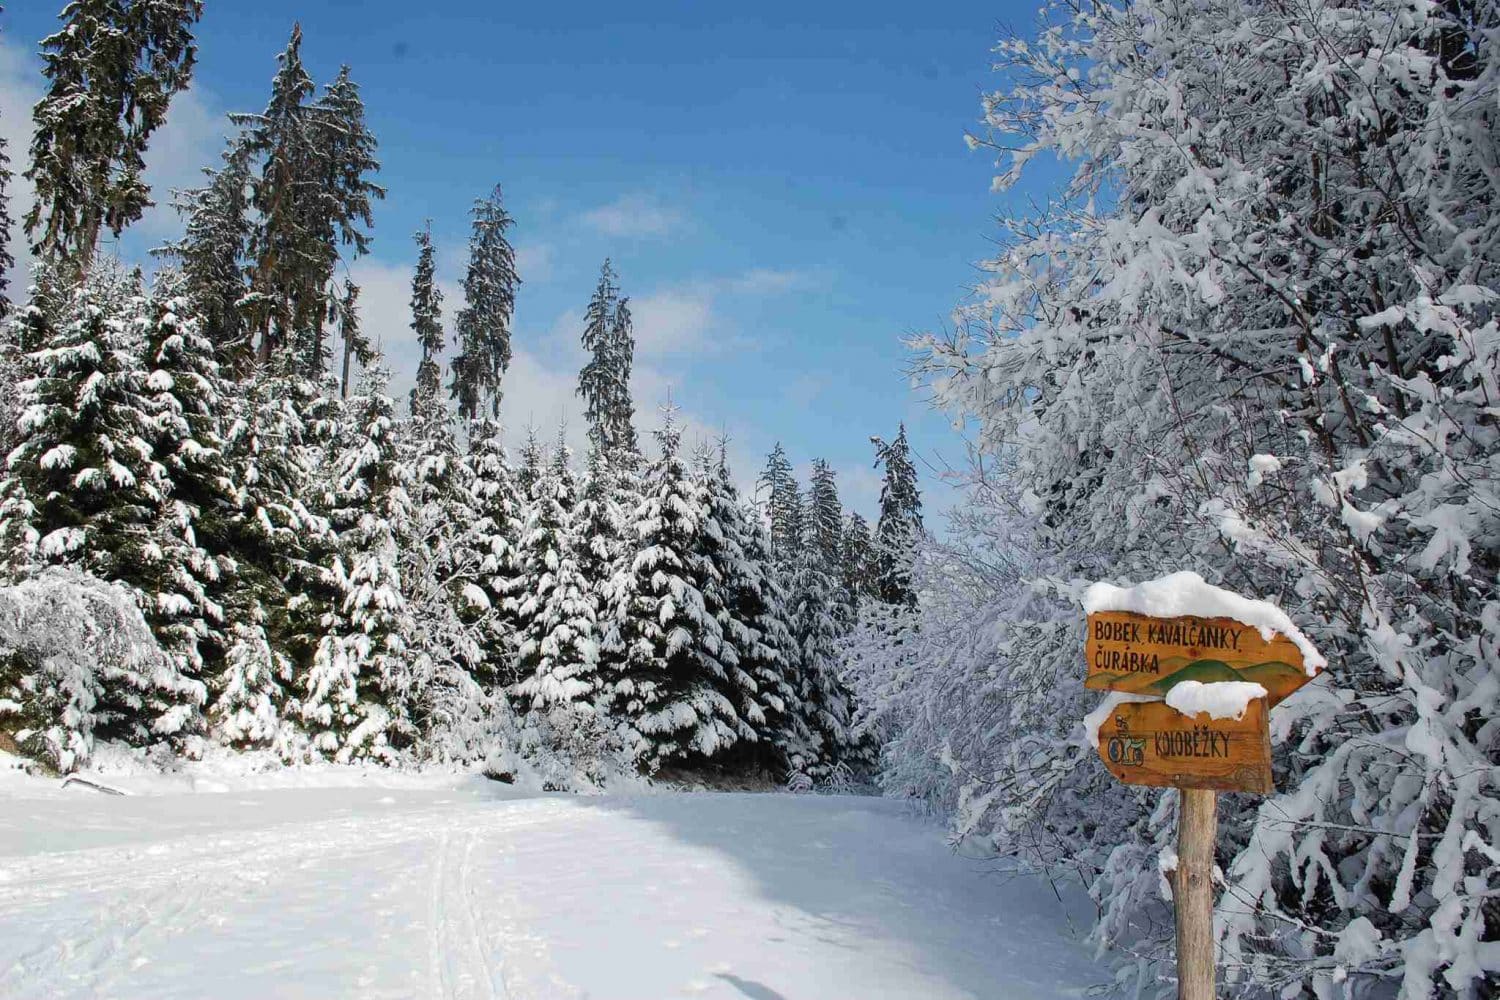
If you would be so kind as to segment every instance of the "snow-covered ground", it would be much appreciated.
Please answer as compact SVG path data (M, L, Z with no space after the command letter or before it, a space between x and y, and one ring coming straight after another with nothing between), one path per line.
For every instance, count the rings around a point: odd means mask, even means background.
M288 777L119 781L143 794L117 797L10 773L0 779L0 997L283 998L396 997L809 1000L1076 997L1108 976L1078 939L1087 916L1075 910L1071 924L1051 886L953 855L935 827L912 820L893 802L857 797L669 793L591 797L521 794L473 777L322 780Z

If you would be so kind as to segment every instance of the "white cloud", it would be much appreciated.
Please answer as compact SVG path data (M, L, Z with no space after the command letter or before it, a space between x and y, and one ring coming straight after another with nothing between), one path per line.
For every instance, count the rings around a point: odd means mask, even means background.
M637 351L647 357L691 352L706 346L705 336L713 320L713 293L703 287L678 290L662 290L630 301Z
M679 210L663 204L651 195L627 194L608 204L585 212L580 218L585 225L606 236L628 238L664 236L685 226L686 218Z
M539 284L545 282L550 278L555 257L555 248L549 243L520 244L515 249L515 261L516 269L523 283Z
M726 289L738 294L772 294L781 293L805 285L808 277L800 272L762 268L756 268L728 280L723 284Z
M149 238L175 237L181 230L180 218L172 205L172 191L202 186L204 181L203 168L218 167L228 126L225 114L212 94L201 87L195 86L173 97L166 122L152 137L145 157L147 168L145 174L155 204L132 229Z

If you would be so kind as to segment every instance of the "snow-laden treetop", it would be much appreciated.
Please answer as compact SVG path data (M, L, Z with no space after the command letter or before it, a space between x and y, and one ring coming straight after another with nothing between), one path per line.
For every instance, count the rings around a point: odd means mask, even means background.
M1193 616L1206 618L1227 617L1258 629L1268 642L1275 633L1280 633L1296 645L1302 654L1304 669L1310 677L1327 666L1327 661L1281 609L1267 601L1245 597L1206 582L1196 572L1183 571L1125 588L1098 581L1089 586L1081 599L1087 614L1112 611L1129 612L1157 617Z

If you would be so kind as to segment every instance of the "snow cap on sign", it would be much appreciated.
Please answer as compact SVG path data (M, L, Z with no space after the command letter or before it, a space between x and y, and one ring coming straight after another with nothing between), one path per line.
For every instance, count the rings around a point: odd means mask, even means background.
M1275 633L1280 633L1297 646L1302 655L1304 671L1310 676L1327 666L1327 661L1281 609L1266 601L1244 597L1206 582L1195 572L1183 571L1128 587L1099 582L1090 585L1083 594L1082 603L1086 613L1116 611L1166 618L1184 616L1229 618L1256 628L1268 642Z
M1258 683L1239 681L1202 682L1189 680L1175 685L1166 693L1165 702L1179 713L1190 717L1206 713L1213 719L1241 719L1254 699L1267 697L1267 689Z

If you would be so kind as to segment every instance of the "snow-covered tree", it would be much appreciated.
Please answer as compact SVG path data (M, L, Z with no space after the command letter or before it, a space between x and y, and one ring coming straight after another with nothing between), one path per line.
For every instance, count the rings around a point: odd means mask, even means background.
M513 221L503 207L501 188L497 185L489 196L474 202L468 264L463 283L465 304L456 317L456 337L459 349L452 362L451 394L461 415L473 421L487 408L490 419L498 419L501 391L500 384L512 358L510 326L520 279L515 268L515 254L506 234Z
M331 514L340 542L327 575L339 599L324 617L322 637L305 680L300 714L313 734L313 748L342 762L355 757L388 757L399 744L409 743L414 734L407 711L411 662L406 644L407 602L399 572L400 540L410 517L409 499L400 479L392 401L385 393L388 376L378 364L366 372L358 392L349 401L345 433L339 443Z
M220 375L213 346L201 331L179 275L168 271L159 276L149 301L140 301L136 321L145 350L145 386L151 397L152 449L165 468L169 489L158 517L151 587L154 596L148 617L167 651L176 657L185 676L195 682L195 709L207 701L209 676L224 648L225 603L237 567L231 548L231 523L235 509L235 488L224 448L221 418L228 387ZM179 731L182 725L172 725L166 731Z
M974 421L979 448L999 461L1042 562L1023 579L1149 578L1188 567L1237 591L1278 600L1331 661L1328 674L1274 710L1278 795L1264 801L1222 797L1218 859L1226 881L1215 922L1229 995L1475 997L1494 993L1497 793L1497 556L1496 299L1500 216L1495 212L1497 9L1492 1L1412 5L1401 0L1306 6L1226 0L1197 4L1137 2L1051 6L1040 39L1001 45L1008 88L985 102L1007 187L1053 156L1071 166L1065 188L1033 214L1010 218L980 299L951 336L923 341L924 365L939 401ZM966 707L1007 722L982 758L959 738L943 745L961 815L985 813L980 830L1014 851L1038 828L1041 857L1078 866L1102 906L1101 940L1130 946L1121 981L1151 983L1150 956L1169 956L1170 943L1148 930L1161 906L1153 857L1170 842L1175 795L1136 789L1099 798L1096 754L1058 740L1059 720L1078 717L1078 611L1009 608L997 666L1027 698ZM955 664L944 675L980 677L981 635L935 646ZM925 608L905 647L925 647L945 624ZM960 702L935 715L958 727ZM1007 773L1011 759L1048 761Z
M412 320L410 325L422 352L416 374L416 384L412 391L410 407L414 421L421 424L432 419L435 411L443 407L440 395L441 371L437 359L443 348L444 335L441 319L442 294L435 281L435 257L429 224L414 237L419 249L417 265L412 280L411 305Z
M857 512L851 512L845 520L842 537L841 563L845 600L856 613L863 604L876 596L875 576L876 566L874 543L868 522Z
M579 374L578 394L584 398L592 446L611 452L635 451L637 447L630 383L634 352L633 327L627 299L621 297L616 274L610 261L605 259L595 291L586 309L582 343L590 358Z
M575 530L576 486L567 447L560 438L545 473L534 487L518 550L522 584L509 603L517 629L517 674L522 678L515 692L534 711L578 705L591 710L599 695L598 658L598 604L595 589L581 571L576 557L584 541Z
M529 503L535 487L542 477L545 466L545 454L535 428L527 428L527 436L522 446L519 463L515 471L515 479L517 492L523 504ZM522 514L522 524L526 515Z
M669 410L666 424L655 434L662 454L647 469L642 482L642 498L630 520L631 552L611 586L611 620L604 639L610 667L606 702L647 768L669 760L710 757L734 745L744 725L733 704L721 691L722 678L704 670L705 657L715 657L722 640L722 629L705 604L696 551L704 514L698 490L680 453L680 435Z
M317 100L311 100L316 88L301 57L302 31L297 24L279 61L266 109L257 114L232 114L229 120L241 130L231 141L230 158L243 155L252 161L247 199L253 215L246 254L249 261L248 293L243 300L249 335L258 338L257 357L264 365L278 349L293 352L303 373L316 378L326 365L325 325L331 312L337 316L338 288L332 279L341 257L340 245L350 246L355 257L368 251L372 201L383 196L383 189L369 179L379 168L359 93L346 66Z
M9 548L8 565L13 578L24 578L45 565L67 565L128 586L154 628L176 654L174 676L148 695L125 688L104 693L116 702L109 713L126 728L120 731L146 740L150 733L177 734L188 724L205 698L197 642L218 609L202 585L218 568L195 547L191 526L182 524L187 507L172 504L170 472L155 451L164 431L157 392L142 361L150 309L136 278L112 266L97 266L73 288L66 300L29 308L16 317L17 339L42 342L26 359L31 375L20 384L18 442L9 457L0 521Z
M159 649L138 608L135 596L126 585L104 582L74 569L50 568L33 577L0 587L0 647L7 653L0 661L0 730L13 734L19 750L59 771L68 772L86 763L93 751L95 732L119 731L121 707L139 709L146 698L170 692L175 685L175 668Z
M798 654L797 679L804 718L816 741L818 758L815 768L825 768L841 760L851 743L849 694L840 678L842 659L842 642L849 626L844 619L843 589L835 565L830 566L818 546L808 545L798 558L790 587L793 609L791 623ZM810 520L814 512L810 508L805 515Z
M247 191L250 180L250 151L246 144L232 144L224 155L224 163L219 169L206 169L207 182L203 187L176 193L175 204L185 223L183 238L166 246L163 252L179 261L186 290L206 334L217 349L219 361L235 370L245 369L251 358L241 302L246 290L243 260L249 238Z
M165 122L171 99L189 85L196 58L192 29L202 14L202 0L69 0L59 16L64 26L41 42L47 90L34 108L28 179L35 188L35 199L24 223L38 255L70 258L78 274L87 270L102 229L118 235L150 206L150 190L143 180L145 151L151 135Z
M809 745L796 683L797 652L786 615L785 596L775 579L768 541L757 514L741 503L722 446L702 470L706 528L698 533L705 566L707 603L719 622L724 641L717 658L725 675L724 692L734 703L748 730L736 755L784 771L798 753Z
M471 523L461 540L467 552L460 559L466 573L460 584L466 621L479 624L482 653L480 685L493 692L505 691L516 679L511 671L515 653L515 622L504 609L519 593L524 578L519 565L518 545L527 511L506 456L501 425L485 417L470 424L467 450L462 459Z
M758 482L758 492L763 495L774 559L783 570L791 566L801 548L803 529L803 504L793 468L779 441L768 457L767 465Z
M911 562L923 529L920 496L915 467L912 462L905 427L902 423L896 438L888 444L876 438L877 463L885 468L875 535L877 592L880 599L888 604L910 607L915 604L916 596L909 579Z

